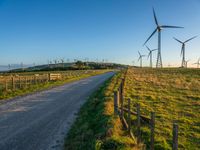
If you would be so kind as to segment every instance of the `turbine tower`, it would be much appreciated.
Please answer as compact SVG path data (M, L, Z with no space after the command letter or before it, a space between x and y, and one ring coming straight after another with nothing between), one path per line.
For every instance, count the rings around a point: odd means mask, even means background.
M161 33L162 29L167 28L184 28L182 27L175 26L163 25L159 25L156 15L154 8L153 9L153 13L156 26L156 28L153 32L145 42L144 45L148 42L155 33L158 32L158 50L157 57L156 68L162 68L162 64L161 49Z
M140 61L140 66L142 69L142 58L146 56L145 55L141 55L139 51L138 52L139 56L138 61Z
M59 59L61 60L61 64L64 69L64 58Z
M132 61L133 66L134 68L135 62L135 61Z
M185 67L188 68L188 62L191 60L187 60L186 62L185 60Z
M149 51L148 58L150 57L150 67L152 68L153 67L152 58L152 52L158 49L153 49L151 50L147 45L146 47L148 50Z
M185 43L186 43L197 37L198 36L195 36L183 42L179 40L176 38L174 38L176 41L182 44L181 52L182 60L181 67L186 68L184 67L188 67L186 66L185 53Z
M8 67L9 70L11 70L11 64L9 64Z
M200 62L200 57L196 63L193 63L197 65L197 68L199 68Z

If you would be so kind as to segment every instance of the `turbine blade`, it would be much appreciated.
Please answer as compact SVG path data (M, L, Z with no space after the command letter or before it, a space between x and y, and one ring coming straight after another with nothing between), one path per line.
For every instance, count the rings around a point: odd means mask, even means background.
M161 28L183 28L185 27L175 26L163 25L162 24Z
M148 60L151 54L151 52L149 52L147 59Z
M151 51L149 47L147 45L146 48L150 51Z
M154 34L156 33L157 29L157 27L153 32L145 42L143 45L145 45Z
M156 15L154 8L153 9L153 13L155 22L157 26L159 26L158 23Z
M141 58L141 55L139 51L138 52L138 53L140 56Z
M183 46L182 44L181 52L180 56L182 56L183 52Z
M138 59L138 62L141 58L141 55Z
M186 43L192 40L198 36L195 36L185 41L184 43Z
M154 49L150 51L152 51L152 52L157 50L159 49Z
M176 38L174 37L173 36L174 40L175 40L182 44L184 42L182 42Z

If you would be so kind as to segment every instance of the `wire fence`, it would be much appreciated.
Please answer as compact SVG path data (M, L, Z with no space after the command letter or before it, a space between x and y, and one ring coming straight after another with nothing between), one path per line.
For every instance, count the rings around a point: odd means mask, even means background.
M155 148L155 134L156 120L156 116L155 112L150 112L150 117L146 116L141 114L141 107L139 103L132 103L131 99L130 98L126 99L124 99L124 85L125 79L122 79L122 81L117 91L114 92L114 115L117 116L119 115L120 118L124 127L128 132L130 136L137 144L137 146L141 148L142 149L146 149L146 145L142 142L141 128L143 125L147 126L150 130L150 139L149 144L150 142L149 148L150 150L154 150ZM178 150L178 125L177 123L173 123L173 127L172 134L173 135L172 140L172 150ZM136 111L132 111L133 109L134 107ZM126 102L128 105L123 104ZM133 132L133 129L135 129L135 132ZM132 118L136 118L135 120Z
M67 71L51 73L27 74L29 73L21 74L17 74L0 76L0 92L16 91L15 90L30 88L29 87L31 86L40 84L44 84L50 82L54 82L60 80L65 80L79 77L83 75L94 74L98 72L98 70L81 70L79 71Z

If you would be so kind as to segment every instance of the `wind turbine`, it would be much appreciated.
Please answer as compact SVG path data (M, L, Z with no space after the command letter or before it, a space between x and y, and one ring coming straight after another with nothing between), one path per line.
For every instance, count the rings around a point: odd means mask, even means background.
M9 70L11 70L11 64L9 64L8 67Z
M197 68L199 68L200 62L200 57L197 62L193 64L197 64Z
M146 56L145 55L141 55L139 51L138 52L139 56L138 61L140 61L140 66L142 69L142 58Z
M175 26L163 25L159 25L155 12L154 7L153 9L153 13L156 26L156 28L153 32L145 42L144 45L148 42L155 33L158 32L158 50L157 57L156 68L162 68L162 64L161 49L161 33L162 29L167 28L184 28L182 27Z
M188 62L191 60L187 60L186 62L185 60L185 66L187 69Z
M170 64L168 64L169 69L172 65Z
M33 69L35 69L35 63L32 64Z
M182 58L182 62L181 67L183 67L183 68L188 66L186 66L185 55L185 43L186 43L192 40L198 36L195 36L183 42L174 37L174 39L178 42L182 44L181 52Z
M57 62L58 63L57 59L52 60L54 61L54 68L58 67L57 66Z
M61 60L62 67L64 68L64 58L59 59Z
M134 68L135 61L132 61L133 66Z
M50 60L48 58L47 62L49 68L50 65Z
M21 64L21 69L24 70L24 65L22 61Z
M152 69L153 64L152 66L153 63L152 62L152 52L158 49L153 49L151 50L147 45L146 47L148 50L149 51L148 58L150 57L150 66Z

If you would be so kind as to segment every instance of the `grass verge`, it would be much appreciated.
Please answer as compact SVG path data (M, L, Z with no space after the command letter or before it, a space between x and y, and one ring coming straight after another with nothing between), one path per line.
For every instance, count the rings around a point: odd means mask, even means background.
M179 127L178 135L179 135L178 141L178 145L179 149L190 150L195 150L200 149L200 87L200 69L182 69L178 68L170 69L158 69L138 68L133 69L130 68L127 73L125 84L125 100L124 104L127 105L127 98L131 98L132 104L139 103L141 107L141 114L150 117L150 112L154 111L156 115L155 122L155 149L160 150L172 150L172 126L173 122L177 122ZM148 126L144 124L141 128L143 142L144 141L147 146L147 149L149 149L150 143L150 130ZM132 111L136 111L136 107L131 106ZM135 126L132 126L132 130L135 131L136 130Z
M132 139L127 136L128 134L124 131L119 117L113 115L113 91L117 89L119 85L121 79L122 73L118 73L110 79L101 87L94 93L90 97L88 100L82 107L78 114L78 116L75 122L72 126L65 140L65 150L120 150L128 150L133 148L135 144Z

